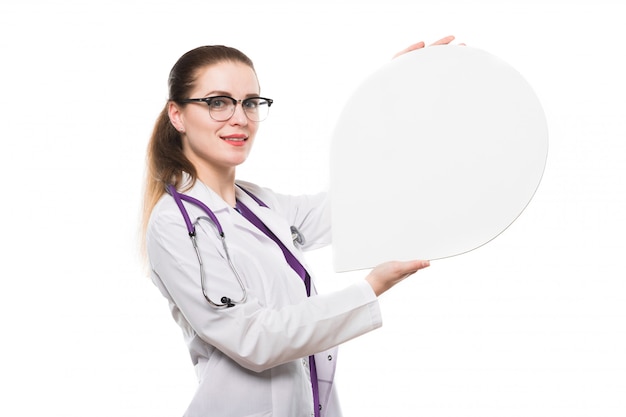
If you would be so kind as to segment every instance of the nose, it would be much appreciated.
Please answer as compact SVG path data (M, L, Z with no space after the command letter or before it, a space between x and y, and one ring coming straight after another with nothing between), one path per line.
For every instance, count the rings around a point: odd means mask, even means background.
M243 104L240 102L235 105L234 113L229 120L230 123L234 125L247 125L248 121L248 118L243 108Z

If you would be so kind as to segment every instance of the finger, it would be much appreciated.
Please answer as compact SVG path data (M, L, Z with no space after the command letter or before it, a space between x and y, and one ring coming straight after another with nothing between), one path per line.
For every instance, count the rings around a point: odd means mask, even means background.
M446 45L453 41L456 38L452 35L445 37L431 44L430 46L442 45Z
M417 270L420 270L426 268L430 266L430 261L426 260L420 260L419 262L418 260L418 265Z
M415 274L420 270L430 266L430 262L428 261L418 260L420 261L412 261L407 263L406 268L403 275L401 276L401 280L403 280Z
M421 41L411 45L405 49L405 52L409 52L415 50L420 49L425 47L425 42Z
M430 261L426 260L413 260L415 261L410 261L405 263L404 266L404 271L409 274L413 274L419 270L426 268L430 265Z
M414 44L413 44L401 51L397 53L392 57L395 58L406 53L419 49L424 48L426 44L422 41L419 42Z

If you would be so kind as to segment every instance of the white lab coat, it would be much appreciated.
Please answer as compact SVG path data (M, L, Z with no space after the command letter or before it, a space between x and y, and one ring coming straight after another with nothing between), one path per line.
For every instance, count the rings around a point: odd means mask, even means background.
M199 381L199 386L185 414L189 417L301 417L314 415L307 356L315 353L323 417L339 417L341 413L332 382L337 358L336 346L381 326L382 320L376 296L365 280L337 292L307 297L302 279L290 268L278 246L201 182L197 182L187 194L202 201L215 213L224 231L231 259L242 279L247 292L247 301L234 307L218 309L208 304L201 291L199 265L181 214L172 197L165 194L155 207L148 224L147 245L153 281L168 300L172 316L182 329ZM330 244L330 226L327 196L284 196L248 183L239 183L266 204L269 208L262 207L243 191L237 188L237 197L269 227L306 267L302 251ZM224 250L213 223L202 219L196 227L198 244L202 255L206 275L205 288L212 300L219 301L223 295L239 301L242 291L228 263ZM290 229L293 224L298 228L306 241L302 247L294 247ZM207 214L195 206L185 203L192 221Z

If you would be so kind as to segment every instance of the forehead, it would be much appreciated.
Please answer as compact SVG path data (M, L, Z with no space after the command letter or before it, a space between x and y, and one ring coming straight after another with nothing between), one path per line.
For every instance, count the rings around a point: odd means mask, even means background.
M255 71L250 66L237 62L226 61L200 68L197 73L195 85L192 91L196 94L206 95L215 91L230 93L237 96L242 95L255 94L259 94L259 85Z

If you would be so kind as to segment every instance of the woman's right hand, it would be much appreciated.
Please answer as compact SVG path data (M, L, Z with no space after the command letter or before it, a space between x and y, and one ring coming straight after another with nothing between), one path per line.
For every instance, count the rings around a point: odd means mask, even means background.
M392 261L381 264L374 268L365 278L371 286L377 297L401 281L413 274L419 270L430 266L430 262L422 260L404 261Z

